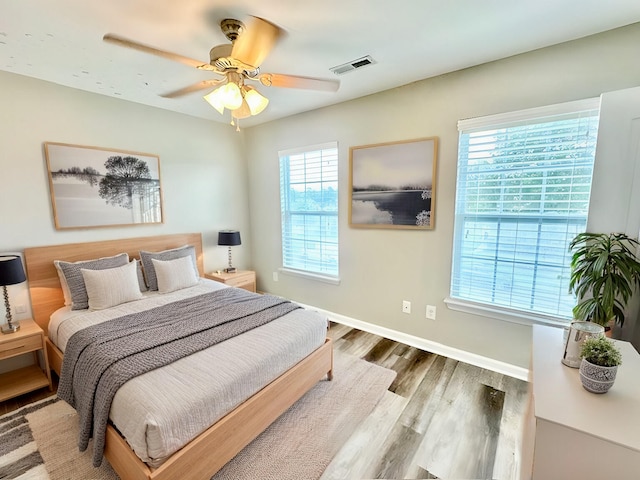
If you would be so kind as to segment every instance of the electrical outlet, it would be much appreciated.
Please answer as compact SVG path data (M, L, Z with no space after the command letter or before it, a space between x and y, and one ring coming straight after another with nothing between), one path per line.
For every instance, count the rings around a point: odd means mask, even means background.
M427 305L426 308L426 318L431 320L435 320L436 318L436 306L431 305Z
M404 300L402 304L402 312L408 314L412 313L411 312L411 302L409 301Z
M278 272L274 272L273 271L272 276L274 282L278 282L279 281Z
M16 312L16 313L21 314L26 313L27 311L26 305L22 304L17 304L15 308Z

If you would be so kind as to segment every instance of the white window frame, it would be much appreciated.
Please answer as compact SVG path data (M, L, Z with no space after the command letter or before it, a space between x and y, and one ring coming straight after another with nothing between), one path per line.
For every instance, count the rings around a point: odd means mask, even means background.
M335 150L335 165L331 167L335 169L335 180L322 180L336 182L336 196L338 196L338 167L339 163L338 142L328 142L321 144L313 145L279 151L280 187L281 219L281 263L280 272L336 285L340 283L339 270L339 207L337 202L335 211L309 212L310 215L333 216L336 220L337 237L335 242L336 254L336 264L335 274L329 272L303 268L294 262L288 264L286 250L289 240L293 239L293 235L288 237L287 232L291 232L291 210L288 206L288 198L286 194L285 183L291 182L283 162L291 156L326 150ZM333 242L325 242L322 238L310 237L311 242L333 245ZM305 212L297 211L304 216Z
M590 110L600 110L600 98L589 99L499 114L462 120L458 121L458 129L461 133L473 131L487 130L513 126L519 124L535 123L536 118L542 121L547 117ZM448 308L466 313L478 315L525 325L536 323L566 326L570 320L561 317L511 308L491 303L477 302L453 296L453 289L451 285L450 295L444 300ZM456 218L456 224L454 232L451 274L453 283L454 271L454 266L457 244L463 233L461 230L463 222ZM593 176L590 184L593 186Z

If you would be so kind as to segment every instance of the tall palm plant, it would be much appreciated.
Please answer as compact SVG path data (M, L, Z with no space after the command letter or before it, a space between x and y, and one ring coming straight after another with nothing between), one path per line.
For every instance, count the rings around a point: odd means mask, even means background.
M640 263L637 259L634 250L640 245L638 241L622 233L580 233L571 241L569 249L573 251L571 265L570 290L576 294L579 301L573 309L574 317L594 322L606 326L613 318L621 327L625 321L624 309L634 291L634 287L640 287Z

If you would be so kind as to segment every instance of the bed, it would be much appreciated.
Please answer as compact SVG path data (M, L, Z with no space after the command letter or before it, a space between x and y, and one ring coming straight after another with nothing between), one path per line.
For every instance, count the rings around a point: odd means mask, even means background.
M287 366L275 378L200 433L157 465L153 462L145 463L120 432L126 428L117 428L111 423L107 426L104 455L122 479L172 479L185 478L184 472L189 470L189 479L208 479L321 379L332 376L332 344L324 337L320 345L291 366ZM125 252L132 258L137 258L140 250L158 252L192 244L199 275L203 274L201 234L181 234L86 243L27 248L25 255L34 319L47 333L52 315L56 322L65 300L53 260L65 260L71 262L110 256ZM296 310L265 326L273 329L268 335L279 340L273 343L276 357L280 356L277 349L287 340L278 338L278 333L290 328L288 316L317 314L300 310ZM51 338L47 338L47 351L52 369L60 374L64 355ZM194 291L220 289L223 285L202 279ZM231 343L238 342L243 335L253 334L259 337L262 326L236 338ZM64 342L57 338L57 342L64 348ZM125 396L121 403L130 401ZM179 296L184 294L173 292Z

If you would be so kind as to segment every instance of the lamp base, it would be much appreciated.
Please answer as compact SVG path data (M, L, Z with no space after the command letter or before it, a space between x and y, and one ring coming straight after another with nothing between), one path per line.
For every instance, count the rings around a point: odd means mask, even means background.
M226 273L234 273L236 272L236 268L234 267L228 267L230 268L225 268L224 271Z
M20 326L18 322L14 321L11 325L6 324L1 327L1 330L3 334L8 334L17 332L20 328Z

